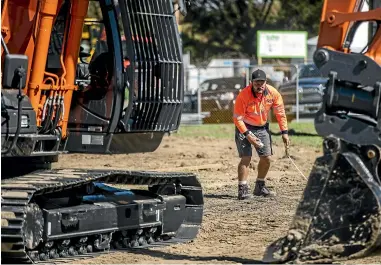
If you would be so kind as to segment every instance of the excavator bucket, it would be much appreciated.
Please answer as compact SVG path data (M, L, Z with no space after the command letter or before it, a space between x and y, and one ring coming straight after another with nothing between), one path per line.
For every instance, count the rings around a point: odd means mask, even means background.
M278 240L268 247L263 260L270 263L285 262L292 260L297 263L320 262L331 262L336 260L359 257L367 254L375 248L381 246L381 183L378 173L380 169L380 146L364 146L360 148L356 145L353 145L333 137L324 140L324 155L316 160L314 167L311 173L306 187L287 236Z
M358 1L324 0L317 46L313 59L322 77L327 77L321 109L315 115L315 127L318 134L323 137L323 156L316 160L287 235L277 240L266 249L263 262L276 263L292 262L297 263L325 263L365 256L381 245L381 181L380 177L381 167L380 159L381 141L381 92L380 41L380 27L370 28L368 39L368 44L361 53L350 51L357 31L362 22L380 21L379 16L381 10L374 1ZM364 3L370 11L361 12Z

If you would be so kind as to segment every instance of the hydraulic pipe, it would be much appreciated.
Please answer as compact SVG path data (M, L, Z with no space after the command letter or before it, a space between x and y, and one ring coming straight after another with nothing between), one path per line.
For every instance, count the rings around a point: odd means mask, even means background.
M39 106L41 94L41 89L38 87L43 83L46 63L47 59L48 51L53 23L57 12L58 0L42 0L40 12L40 22L37 31L38 32L35 47L33 60L31 72L31 77L29 83L28 95L31 101L32 106L35 111L37 115L37 125L40 126L41 120L39 110Z
M73 1L71 9L71 20L70 27L68 33L67 42L65 48L65 53L64 64L66 68L66 84L65 86L66 88L64 96L64 108L66 111L63 118L62 125L62 138L67 138L67 126L69 115L73 92L76 72L76 68L77 64L80 46L84 21L88 8L89 0L81 0L79 1Z

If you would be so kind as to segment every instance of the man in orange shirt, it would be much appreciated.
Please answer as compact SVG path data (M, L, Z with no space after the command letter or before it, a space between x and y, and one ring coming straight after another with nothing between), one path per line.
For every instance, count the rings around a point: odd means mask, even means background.
M247 181L249 173L249 167L252 155L252 145L254 146L260 159L258 165L258 173L254 193L255 196L267 196L275 194L265 186L265 178L268 172L270 165L270 156L273 155L271 136L269 130L269 126L268 117L270 109L272 109L277 119L284 144L288 148L290 141L288 135L288 127L282 98L279 92L273 87L266 83L267 78L264 71L257 69L252 74L252 81L237 96L234 108L234 121L236 128L235 139L239 156L241 160L238 166L238 199L243 200L251 197Z

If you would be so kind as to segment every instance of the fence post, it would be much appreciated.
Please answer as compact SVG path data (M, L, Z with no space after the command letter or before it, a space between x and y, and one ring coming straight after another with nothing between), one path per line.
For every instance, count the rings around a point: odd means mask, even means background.
M197 81L198 85L197 94L197 108L198 118L201 124L202 124L201 109L201 91L200 87L201 79L201 72L200 68L198 68L198 72Z
M299 122L299 69L298 65L295 65L296 69L296 120L298 124Z

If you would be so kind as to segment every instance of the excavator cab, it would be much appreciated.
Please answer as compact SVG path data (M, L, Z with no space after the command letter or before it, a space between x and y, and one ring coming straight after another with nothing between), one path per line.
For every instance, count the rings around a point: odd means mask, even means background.
M79 90L73 97L68 125L70 135L62 148L69 151L82 152L113 153L152 152L159 146L164 133L176 130L179 124L182 105L183 89L182 77L183 73L182 58L179 35L177 29L172 3L168 1L163 5L158 2L140 1L120 1L116 3L107 3L107 1L89 2L89 9L102 10L99 22L102 29L89 63L79 63L75 82L79 85ZM114 12L107 11L107 6L111 4L115 5ZM141 15L143 10L148 15ZM129 61L127 66L124 61Z
M376 1L356 1L324 0L317 50L314 55L314 62L324 76L328 78L326 85L322 106L315 118L315 127L318 134L324 137L323 146L323 156L316 159L305 189L291 224L288 235L272 243L267 249L263 261L271 263L287 262L302 263L321 263L332 262L365 256L381 246L381 76L381 7L376 5ZM366 33L366 42L363 48L356 51L352 50L354 37L364 22L368 24L360 33ZM370 3L368 11L363 11L362 7L365 3Z

